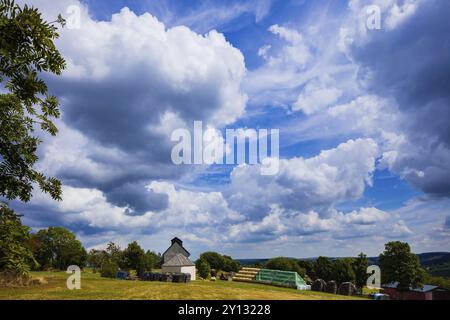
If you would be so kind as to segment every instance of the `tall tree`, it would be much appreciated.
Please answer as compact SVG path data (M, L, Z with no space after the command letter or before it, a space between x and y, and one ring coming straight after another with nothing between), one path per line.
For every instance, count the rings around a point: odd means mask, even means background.
M332 264L332 271L331 276L337 283L350 282L354 282L355 280L355 272L354 274L352 263L353 263L353 259L349 258L343 258L341 259L336 259Z
M368 260L367 256L363 253L361 252L354 260L353 264L353 268L355 276L355 283L358 288L362 288L366 285L368 276L367 273L368 264Z
M332 260L326 257L321 256L319 257L318 257L314 264L314 268L316 275L316 277L324 280L327 281L334 280L332 279L333 265Z
M18 198L25 202L30 200L34 184L38 185L42 191L50 194L53 199L61 200L61 184L59 180L47 176L33 168L38 159L37 148L41 141L34 133L37 126L43 131L55 136L58 130L51 120L60 116L58 100L55 96L49 95L46 83L39 77L39 73L44 72L59 75L66 66L63 58L55 46L54 41L58 36L56 23L64 24L64 20L59 16L57 21L49 23L44 20L37 9L26 5L22 7L16 4L11 0L0 0L0 85L10 92L0 96L0 196L11 200Z
M113 242L108 242L107 246L105 251L108 259L109 260L115 264L123 268L126 268L125 265L123 254L123 252L119 246Z
M407 291L410 287L417 288L422 287L426 274L425 270L421 268L419 260L417 256L411 252L409 244L403 242L396 241L385 244L385 251L379 255L379 261L381 272L381 279L383 284L398 282L397 290L402 291Z
M65 270L70 265L77 265L80 267L84 267L87 259L87 254L81 243L72 232L62 227L49 227L51 228L41 230L35 235L40 241L40 245L35 252L35 256L43 269L50 268Z
M87 255L87 262L88 266L92 268L94 273L98 271L102 267L103 263L107 260L108 256L106 252L106 251L103 250L91 249Z
M125 268L130 269L138 270L142 264L146 262L145 259L145 252L139 245L136 241L134 241L127 245L129 246L123 251L124 266Z

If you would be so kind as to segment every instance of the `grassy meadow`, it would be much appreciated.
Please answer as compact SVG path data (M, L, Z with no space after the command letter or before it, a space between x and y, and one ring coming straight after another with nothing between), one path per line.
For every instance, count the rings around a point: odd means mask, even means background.
M11 299L15 300L24 299L70 300L125 299L164 300L198 300L202 299L209 300L222 300L226 299L249 300L334 300L363 299L356 297L350 297L310 291L299 291L294 289L278 287L260 284L246 283L227 281L205 281L199 280L188 283L175 283L136 281L101 278L99 273L81 272L81 290L67 290L66 281L69 275L64 272L33 272L32 277L44 279L44 283L27 287L13 288L0 287L0 300Z

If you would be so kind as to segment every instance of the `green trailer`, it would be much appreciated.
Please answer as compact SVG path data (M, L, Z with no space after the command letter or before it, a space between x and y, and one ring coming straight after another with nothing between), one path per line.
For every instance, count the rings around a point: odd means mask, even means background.
M255 279L257 282L274 285L295 288L299 290L310 290L311 288L297 272L294 272L277 270L261 269L257 274Z

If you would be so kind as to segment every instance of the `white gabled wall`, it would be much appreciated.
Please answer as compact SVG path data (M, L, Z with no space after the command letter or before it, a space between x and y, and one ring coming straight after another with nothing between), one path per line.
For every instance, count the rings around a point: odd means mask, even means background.
M185 267L181 267L182 273L189 273L191 276L191 281L196 280L196 267L194 266L183 266Z
M191 279L192 281L196 280L196 270L195 266L185 266L181 267L177 266L163 266L161 271L164 273L187 273L191 275Z

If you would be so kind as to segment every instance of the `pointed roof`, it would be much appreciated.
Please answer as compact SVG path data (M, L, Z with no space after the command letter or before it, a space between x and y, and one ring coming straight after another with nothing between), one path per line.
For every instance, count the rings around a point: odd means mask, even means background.
M195 264L182 254L178 253L180 254L177 254L168 261L162 265L163 267L180 266L195 266Z
M171 240L171 246L167 249L166 250L162 255L164 258L164 256L170 249L175 243L179 244L181 248L185 251L187 257L191 256L190 255L189 251L184 248L182 244L183 242L178 238L176 237Z
M172 244L176 243L180 244L181 247L183 244L182 240L177 237L174 237L171 241Z

